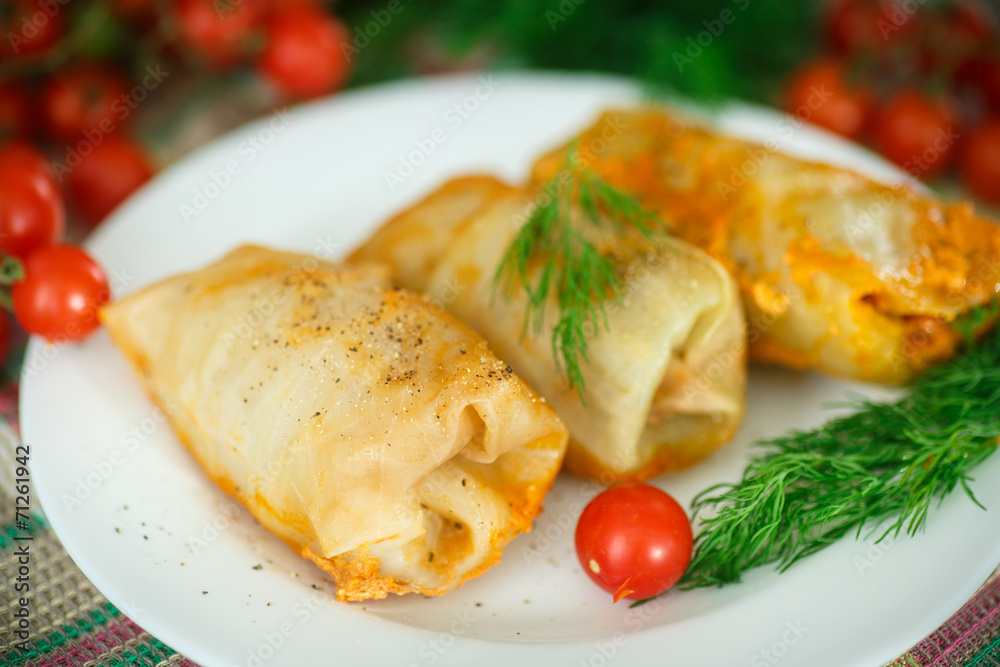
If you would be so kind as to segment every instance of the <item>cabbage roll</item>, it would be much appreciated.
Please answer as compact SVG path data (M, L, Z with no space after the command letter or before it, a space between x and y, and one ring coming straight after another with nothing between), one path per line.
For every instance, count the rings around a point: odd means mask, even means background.
M482 338L420 296L389 286L384 269L370 266L340 267L310 257L246 246L204 269L165 280L104 307L101 316L112 338L134 368L153 400L166 412L178 436L214 481L244 504L262 525L335 578L338 599L351 601L385 597L389 593L443 594L498 562L505 543L529 529L560 466L568 435L554 411L489 350Z
M592 225L573 223L614 264L621 282L622 304L609 303L607 325L596 326L589 333L588 361L583 363L584 397L568 384L553 352L552 333L559 314L555 296L550 295L541 333L524 327L527 294L520 287L493 295L494 276L504 254L535 204L529 192L478 176L456 179L388 222L352 256L352 261L388 261L402 287L420 290L485 336L493 348L554 407L571 431L566 463L571 470L607 482L648 478L666 470L682 469L696 463L730 440L741 423L745 402L746 361L744 321L736 285L721 265L700 250L670 237L653 246L637 234L619 238ZM493 191L479 210L470 215L468 202L487 190ZM419 229L436 230L421 236Z
M799 368L812 368L848 378L887 383L903 382L928 365L949 358L960 340L952 325L958 316L1000 293L1000 230L994 222L977 216L968 203L946 204L909 185L883 185L852 171L793 158L765 146L723 136L691 118L655 111L609 111L576 139L581 161L672 224L676 235L696 245L723 263L739 284L748 320L751 359ZM534 164L534 181L545 182L559 171L567 151L560 147Z

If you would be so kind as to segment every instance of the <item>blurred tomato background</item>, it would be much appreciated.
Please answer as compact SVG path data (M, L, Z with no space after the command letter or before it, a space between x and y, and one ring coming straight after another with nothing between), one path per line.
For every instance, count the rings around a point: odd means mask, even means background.
M680 95L706 104L733 97L774 106L869 147L949 196L972 197L988 207L1000 204L1000 5L992 0L709 0L695 4L631 0L510 0L494 2L389 0L326 2L318 0L3 0L0 4L0 251L3 255L0 298L25 330L56 340L77 340L94 328L96 308L108 298L106 281L97 280L85 252L63 252L64 261L32 261L32 256L59 244L77 244L125 199L163 167L218 134L279 107L355 87L408 76L483 69L536 68L617 73L643 80L652 92ZM5 316L0 319L0 349L18 329Z

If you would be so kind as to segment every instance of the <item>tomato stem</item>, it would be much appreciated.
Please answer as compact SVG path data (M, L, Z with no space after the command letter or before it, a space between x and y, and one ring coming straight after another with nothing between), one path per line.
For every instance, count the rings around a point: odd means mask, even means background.
M24 279L24 271L23 266L17 258L7 255L0 262L0 285L10 286Z
M628 587L631 580L631 576L624 581L615 593L613 597L613 603L616 603L622 599L635 592L635 591Z

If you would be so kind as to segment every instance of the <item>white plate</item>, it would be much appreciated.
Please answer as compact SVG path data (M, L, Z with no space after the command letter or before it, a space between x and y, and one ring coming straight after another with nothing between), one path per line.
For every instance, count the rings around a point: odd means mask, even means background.
M571 546L575 517L596 488L574 476L562 475L533 531L510 544L501 565L443 598L408 596L368 604L336 604L323 574L264 531L205 478L147 399L103 331L80 345L52 348L32 340L23 384L22 421L41 504L70 554L104 594L144 628L205 667L240 665L594 665L772 665L881 665L909 648L961 606L1000 560L1000 457L977 470L976 493L990 511L981 511L958 492L932 514L928 533L881 546L846 539L779 576L770 570L753 571L744 584L672 595L638 609L615 605L580 572ZM220 139L169 169L116 212L89 244L122 293L216 258L238 243L252 241L338 257L365 237L377 223L453 174L481 170L521 179L535 156L582 128L604 107L638 99L634 85L612 78L517 74L412 81L349 93L293 110L289 118L266 118ZM831 415L824 405L859 387L807 374L753 369L747 421L736 442L696 469L655 480L683 503L711 483L738 478L751 440L817 424ZM721 112L723 126L758 139L774 136L789 151L850 164L888 180L901 175L864 151L816 130L796 128L774 112L732 107ZM385 175L403 162L420 163L392 192Z

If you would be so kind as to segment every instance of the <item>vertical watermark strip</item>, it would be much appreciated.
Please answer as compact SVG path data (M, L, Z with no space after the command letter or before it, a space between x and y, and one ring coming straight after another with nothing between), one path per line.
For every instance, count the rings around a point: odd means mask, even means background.
M31 494L29 460L30 456L30 445L20 444L15 447L14 463L15 493L14 504L15 518L13 539L15 543L15 553L17 565L16 575L11 583L15 593L15 600L13 617L10 621L16 641L13 647L23 652L28 652L28 643L31 638L31 553L30 548L33 537L30 532L31 520Z

